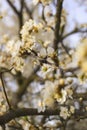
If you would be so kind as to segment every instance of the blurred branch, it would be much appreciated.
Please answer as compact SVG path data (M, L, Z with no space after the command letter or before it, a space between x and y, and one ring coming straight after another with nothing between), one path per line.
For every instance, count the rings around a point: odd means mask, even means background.
M71 58L71 54L70 56L69 51L67 48L63 43L63 40L68 37L74 34L79 33L87 33L87 29L83 30L81 29L83 28L78 29L80 28L76 28L70 32L66 34L62 37L61 38L60 42L61 40L61 44L63 48L70 58Z
M24 6L26 10L27 13L32 20L32 13L29 9L26 3L27 2L24 2Z
M56 14L56 22L55 27L54 38L55 36L54 41L54 49L57 50L58 44L60 41L60 34L59 34L60 32L60 28L61 20L62 8L63 4L63 0L57 0Z
M24 0L20 0L20 4L21 8L20 6L19 17L18 16L19 19L19 31L20 31L23 25L23 10L24 4Z
M85 101L87 100L87 92L83 93L78 93L74 92L73 98L75 99L79 99L77 100L81 99Z
M23 11L24 0L20 0L20 6L21 4L20 13L24 12Z
M5 86L3 77L3 73L1 73L0 76L3 89L3 90L6 100L7 103L10 111L12 109L11 106L11 105L8 98L7 93L5 89Z
M66 35L62 37L62 41L63 40L69 36L73 35L71 34L80 33L87 33L87 29L85 30L83 30L76 28L70 32L66 34L64 34Z
M19 83L19 88L17 92L15 94L14 92L14 96L13 94L14 98L12 98L12 105L15 107L17 107L18 102L20 101L22 97L25 93L29 85L36 77L36 73L40 68L40 66L37 66L33 71L28 78L23 80L22 78L23 81L21 82L23 82L21 86Z
M5 125L2 125L2 130L6 130L6 129Z
M15 6L13 4L10 0L7 0L7 1L10 6L14 11L18 16L19 14L19 13Z
M28 116L41 115L48 115L49 116L54 115L58 115L59 114L59 110L47 110L43 112L38 112L38 110L33 108L19 108L17 109L11 110L5 113L4 115L0 116L0 125L3 125L7 123L13 119L23 116Z
M67 55L71 58L71 54L70 56L69 51L67 48L64 44L62 40L61 44Z
M25 92L29 84L33 81L36 76L35 73L39 70L40 66L37 66L33 72L32 72L28 78L28 79L25 80L23 85L20 87L17 93L18 97L21 98Z
M52 109L48 109L43 112L38 112L38 109L32 108L19 108L17 109L11 110L7 112L0 116L0 125L2 126L9 122L10 121L16 118L24 116L34 116L45 115L46 116L59 115L60 111L59 109L54 110ZM73 119L78 120L80 119L84 119L87 118L87 111L84 111L76 110L74 114L69 118Z
M56 17L55 18L56 20L54 34L54 46L53 44L56 54L54 58L55 65L58 66L59 66L59 61L57 53L58 51L58 44L60 41L60 30L61 18L62 10L63 0L57 0L56 13Z
M10 0L7 0L8 3L18 17L19 23L19 36L21 39L20 32L20 31L23 25L23 10L24 4L24 0L20 0L20 10L18 11L17 9Z

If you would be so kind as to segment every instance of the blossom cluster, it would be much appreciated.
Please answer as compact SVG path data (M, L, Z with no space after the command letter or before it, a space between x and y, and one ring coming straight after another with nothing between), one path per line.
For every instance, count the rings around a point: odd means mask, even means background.
M67 98L70 97L71 99L73 92L73 91L69 89L71 88L64 88L61 86L65 84L64 83L63 79L60 79L59 83L56 79L54 82L50 81L46 81L45 84L45 85L42 91L41 92L41 101L39 102L38 111L41 112L39 111L43 111L47 108L45 107L49 108L53 108L54 105L55 107L56 103L59 104L64 104Z
M49 27L45 27L44 23L40 23L42 22L38 23L33 20L31 18L29 21L25 22L25 23L21 31L22 40L23 44L21 50L22 52L26 50L26 51L30 52L30 50L33 50L38 51L41 47L45 47L52 42L53 37L53 33L53 32ZM48 36L50 36L48 35L52 36L52 37L49 38ZM46 53L44 50L43 51Z
M56 105L57 104L64 104L68 98L72 98L73 90L69 87L65 87L66 83L64 78L60 78L61 76L62 75L58 73L57 70L59 71L61 69L56 66L55 65L54 60L53 60L56 55L56 53L52 45L54 37L53 36L53 30L48 26L41 22L39 23L31 19L29 21L25 22L24 26L22 27L21 34L22 40L8 40L6 45L5 46L4 50L1 51L0 64L1 62L2 67L8 68L12 68L12 67L17 71L21 71L24 76L26 77L29 75L28 72L28 71L30 67L29 65L33 66L39 62L39 65L41 65L40 71L36 74L46 80L44 86L44 87L41 92L41 99L39 103L38 110L39 111L43 111L47 108L45 107L52 107ZM29 58L23 57L23 54L31 54L30 58ZM33 64L33 65L30 63L31 61ZM56 69L56 73L54 73L54 72ZM28 57L28 55L26 56ZM27 70L27 74L26 72ZM49 36L51 37L48 37ZM66 81L67 83L67 80Z
M44 24L42 23L38 23L33 20L30 19L29 21L25 22L25 23L21 31L22 42L21 40L9 40L7 37L4 42L1 46L1 51L0 54L1 54L0 59L1 67L8 68L6 69L14 68L14 70L19 71L24 72L25 62L26 62L24 58L22 58L21 54L25 53L25 52L29 53L31 52L35 52L37 53L37 57L35 57L35 63L37 60L41 60L41 58L44 58L48 56L49 57L53 57L55 54L54 50L51 46L51 45L53 38L53 31L48 27L44 27ZM52 37L47 37L50 35ZM4 46L4 50L2 47L2 46ZM49 45L50 43L50 47Z
M73 113L74 115L75 109L75 107L74 106L70 106L70 109L69 109L66 107L61 107L60 113L60 117L64 118L62 119L66 119L69 118Z
M0 60L0 67L3 67L7 69L15 68L13 70L19 71L23 71L24 61L19 55L19 50L21 45L21 41L17 40L19 41L11 40L10 41L9 40L5 46L5 49L3 50L1 50L0 55L1 53ZM13 71L14 73L16 72L14 71Z
M41 23L37 24L34 22L36 21L30 20L29 21L25 23L21 31L22 40L24 44L22 47L23 51L24 50L30 51L30 48L32 50L35 46L38 41L40 40L38 36L41 32L42 28L43 30L43 25Z
M7 40L4 50L2 48L0 53L1 55L0 59L1 67L10 68L14 67L14 70L22 72L23 76L28 77L28 71L31 65L33 69L33 67L34 65L39 63L39 64L41 67L37 75L45 80L45 82L41 91L41 97L40 101L38 105L38 112L43 111L47 108L52 108L57 105L64 105L67 100L68 99L72 99L73 91L70 85L73 82L67 78L61 78L60 68L54 64L54 57L57 56L55 51L53 47L53 40L54 38L53 33L54 33L52 29L48 26L44 25L46 24L42 22L39 22L39 23L31 19L29 21L25 22L24 26L22 28L21 33L20 31L22 40ZM81 67L83 71L87 71L87 67L83 65L86 65L87 51L86 52L87 47L87 43L84 39L84 44L77 48L76 53L78 60L77 59L79 67ZM61 107L61 109L60 116L66 119L74 112L71 112L75 109L71 107L70 109ZM25 54L26 54L28 58L22 56ZM31 55L29 58L27 54L29 54ZM63 60L59 60L61 61L60 63L60 65ZM33 64L33 65L30 63L31 61ZM60 55L59 58L61 58L62 59ZM27 74L26 72L27 70Z

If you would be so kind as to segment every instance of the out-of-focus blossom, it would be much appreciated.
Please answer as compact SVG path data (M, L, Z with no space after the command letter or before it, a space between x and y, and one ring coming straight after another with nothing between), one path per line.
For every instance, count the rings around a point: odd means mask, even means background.
M83 72L83 73L87 72L87 38L86 38L82 40L82 44L81 44L77 47L75 55L78 65L81 69Z
M50 4L52 0L33 0L33 2L35 5L39 3L40 1L43 5Z
M40 107L41 105L40 109L40 111L42 106L42 111L45 110L45 107L52 108L53 108L54 105L55 107L55 101L61 104L62 104L66 101L67 95L67 94L66 90L62 89L59 89L58 82L54 81L56 82L46 81L45 86L45 88L41 91L41 95L42 99L40 105L41 103Z
M68 119L66 118L70 117L70 115L67 107L61 107L60 116L64 119Z

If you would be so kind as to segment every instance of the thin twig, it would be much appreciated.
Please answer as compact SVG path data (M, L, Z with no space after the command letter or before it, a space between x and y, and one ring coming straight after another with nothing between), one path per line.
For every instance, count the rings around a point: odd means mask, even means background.
M61 39L62 40L63 40L68 37L72 35L72 34L79 33L87 33L87 29L85 30L83 30L76 28L75 29L68 33L64 35Z
M61 44L63 48L69 57L71 58L71 56L68 51L64 44L63 45L63 41L62 40Z
M8 3L13 10L18 16L19 14L19 13L15 6L13 4L10 0L7 0Z
M8 3L13 10L17 16L19 21L19 36L21 39L20 31L23 25L23 10L24 4L24 0L20 0L20 10L18 11L17 9L10 0L7 0Z
M42 18L47 25L47 22L45 18L44 12L45 6L43 4L42 13Z
M3 90L7 103L9 107L9 110L13 109L11 108L11 104L10 103L6 92L5 87L3 76L2 72L0 76L1 79Z
M32 20L32 12L28 7L26 3L27 2L24 2L24 6L26 10L27 13Z
M20 34L20 31L23 25L23 8L24 8L24 0L20 0L20 5L21 7L20 8L18 20L19 19L19 34ZM20 35L19 36L20 36Z
M13 94L15 95L12 95L16 98L14 99L13 97L12 102L12 105L15 107L17 107L18 102L21 101L22 97L25 93L30 83L36 78L36 74L37 72L40 68L39 64L31 73L27 79L24 79L22 84L21 87L19 83L19 87L20 86L17 92Z

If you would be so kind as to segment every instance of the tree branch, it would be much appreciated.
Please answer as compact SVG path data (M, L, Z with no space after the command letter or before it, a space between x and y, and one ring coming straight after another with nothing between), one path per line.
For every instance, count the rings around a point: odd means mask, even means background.
M8 3L13 10L18 16L19 14L19 13L15 6L13 4L10 0L7 0Z
M20 0L20 8L19 12L10 0L7 0L8 3L13 10L16 14L18 16L19 24L19 36L21 39L20 32L20 31L23 25L23 10L24 4L24 0Z
M57 46L60 40L60 28L61 20L61 16L62 10L63 0L57 0L56 14L56 19L55 30L54 34L55 38L54 39L54 49L57 50Z
M66 34L64 34L66 35L62 37L62 41L63 40L69 36L76 33L86 33L87 32L87 28L86 30L83 30L76 28L70 32Z
M60 28L61 20L61 16L62 10L63 0L57 0L56 14L56 18L55 16L56 20L56 21L54 33L54 45L53 46L56 53L56 54L53 60L54 60L56 66L59 66L59 61L57 53L58 53L58 43L59 43L61 38L60 37Z
M26 11L31 19L32 19L32 13L29 9L26 3L27 2L24 2L24 6L26 10Z
M19 83L19 88L17 92L16 93L15 92L13 96L14 98L12 100L12 105L15 107L17 107L18 102L20 101L22 97L25 93L30 83L34 80L36 76L36 72L40 69L40 66L37 66L33 71L28 78L29 79L24 79L24 80L21 86ZM23 79L22 78L22 80L23 80Z
M19 109L11 110L9 111L4 114L5 115L0 116L0 125L3 125L7 123L13 119L23 116L30 116L41 115L45 115L49 116L54 115L58 115L59 114L59 110L47 110L43 112L38 112L38 110L37 109L29 108L17 108Z
M20 32L20 31L23 25L23 10L24 4L24 0L20 0L20 7L21 5L20 9L19 14L18 20L19 18L19 35L21 39Z
M86 101L87 99L87 92L83 93L77 93L75 92L73 96L74 99L78 99L78 101L81 97L82 99L82 100Z
M5 87L3 76L2 72L0 76L1 79L3 90L6 100L7 104L8 104L9 110L13 109L11 108L11 104L10 103L6 92Z
M0 125L2 126L9 122L10 121L16 118L18 118L24 116L34 116L45 115L46 116L59 115L60 111L59 109L54 110L52 109L48 109L43 112L38 112L38 110L34 108L19 108L17 109L11 110L5 113L4 115L0 116ZM74 114L69 118L73 119L78 120L87 118L87 111L84 111L76 110Z

